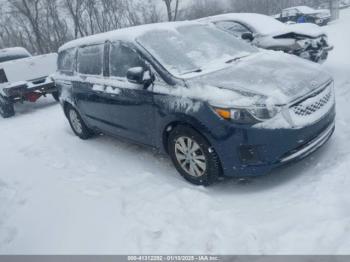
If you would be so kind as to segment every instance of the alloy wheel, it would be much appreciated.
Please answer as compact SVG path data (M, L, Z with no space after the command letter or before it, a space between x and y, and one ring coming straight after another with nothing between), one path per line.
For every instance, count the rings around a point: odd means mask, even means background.
M194 140L188 137L179 137L175 143L175 155L178 162L184 171L185 171L190 175L194 177L200 177L204 175L207 169L207 163L205 155L202 149L198 143Z
M83 129L82 124L76 111L75 110L71 110L69 111L69 115L72 125L72 126L77 133L81 134L83 131Z

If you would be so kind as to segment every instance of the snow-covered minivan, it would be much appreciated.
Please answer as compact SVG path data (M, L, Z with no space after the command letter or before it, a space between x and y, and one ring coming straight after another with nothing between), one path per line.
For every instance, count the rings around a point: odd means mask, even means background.
M331 136L335 127L335 99L332 78L316 64L280 52L262 51L216 28L194 22L174 22L133 27L87 37L70 42L59 48L58 71L54 78L60 92L60 100L65 114L75 134L83 139L87 139L97 132L123 138L139 144L148 146L169 154L176 168L183 177L192 183L200 185L209 185L222 176L235 177L263 175L276 167L304 158L322 146Z

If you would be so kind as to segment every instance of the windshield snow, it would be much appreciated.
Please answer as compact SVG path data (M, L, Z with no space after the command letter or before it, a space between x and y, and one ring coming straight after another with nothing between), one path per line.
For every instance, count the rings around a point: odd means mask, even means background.
M160 30L150 31L138 38L138 42L170 72L174 75L183 76L193 73L197 73L205 71L213 71L235 60L259 51L257 49L246 43L228 34L209 26L197 25L188 25L179 27L175 30Z

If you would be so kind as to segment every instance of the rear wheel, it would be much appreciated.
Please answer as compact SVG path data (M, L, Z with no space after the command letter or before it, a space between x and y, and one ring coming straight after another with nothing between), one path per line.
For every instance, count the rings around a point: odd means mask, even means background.
M93 131L87 127L77 110L75 109L71 106L70 105L67 109L67 117L69 121L71 127L74 133L79 137L84 140L91 138L93 135Z
M170 156L178 172L188 181L193 184L208 186L217 181L221 173L221 165L218 157L214 150L204 137L196 131L189 127L185 126L178 126L170 133L168 143L168 148Z
M4 118L9 118L15 115L14 106L12 102L6 100L5 98L1 97L0 98L0 115Z

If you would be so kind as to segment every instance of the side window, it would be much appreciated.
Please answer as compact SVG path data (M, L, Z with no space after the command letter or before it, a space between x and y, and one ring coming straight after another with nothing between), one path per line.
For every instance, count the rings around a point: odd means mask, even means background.
M125 78L129 69L135 67L145 67L145 62L139 55L136 51L129 47L121 43L112 43L110 49L110 76Z
M76 53L76 49L74 48L72 49L66 50L60 53L58 59L58 70L63 71L70 71L70 72L74 71L75 59Z
M78 53L78 72L82 74L93 75L102 75L103 73L103 64L104 48L104 44L99 44L101 45L95 45L83 47L79 48Z
M228 32L239 38L245 33L252 33L248 28L239 23L231 21L223 21L221 22L217 22L216 25L218 28Z

